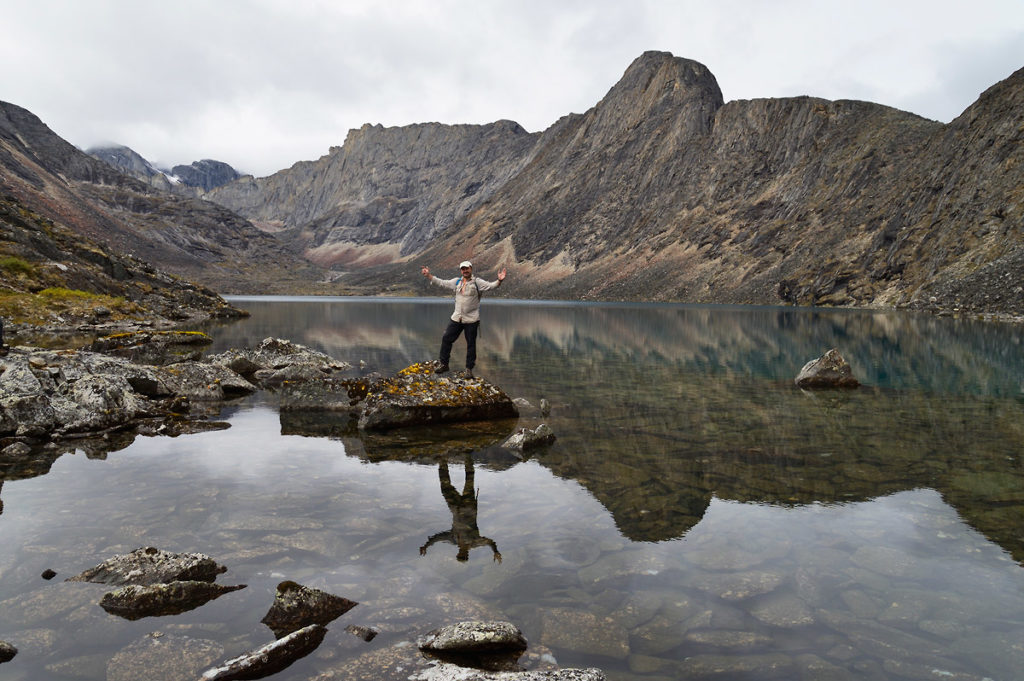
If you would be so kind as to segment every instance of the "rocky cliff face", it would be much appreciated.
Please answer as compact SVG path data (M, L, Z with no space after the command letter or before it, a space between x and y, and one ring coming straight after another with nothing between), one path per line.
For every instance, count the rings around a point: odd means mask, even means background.
M174 185L167 175L158 169L138 153L128 147L121 145L109 145L89 148L86 153L118 169L123 173L133 177L164 191L173 191Z
M331 148L330 153L314 162L302 162L264 179L248 177L210 192L206 198L228 207L268 230L289 230L287 237L301 245L309 259L321 265L373 264L420 252L430 241L463 218L513 177L527 158L537 138L508 120L486 125L444 125L433 123L394 128L366 125L350 132L343 147Z
M225 293L300 290L318 277L317 270L273 238L222 206L201 200L169 194L140 181L84 153L54 134L34 114L14 105L0 102L0 191L2 195L40 216L120 253L127 254Z
M365 282L408 282L415 288L415 267L406 264L413 256L441 270L471 256L482 272L505 264L512 270L505 294L527 297L674 300L694 302L936 307L1023 313L1021 270L1024 263L1021 142L1024 126L1024 70L992 88L949 126L877 104L803 97L725 102L714 76L702 64L653 51L638 58L603 99L583 115L568 115L539 135L527 135L511 122L484 126L363 127L325 157L260 180L246 178L207 195L269 228L288 229L281 236L300 245L311 259L346 271L340 281L351 289L380 290Z
M236 180L242 176L239 172L225 162L208 159L204 159L188 165L176 165L171 170L172 175L180 180L185 186L194 188L203 192L207 192L215 188Z
M1022 298L996 300L995 282L1020 286L1024 251L1021 156L1023 71L1013 75L948 126L872 103L798 98L721 103L712 77L696 64L661 53L644 54L606 98L584 115L565 120L547 132L531 164L423 257L448 262L472 245L483 265L515 261L522 283L515 295L679 300L722 303L782 303L873 306L910 304L1022 312Z

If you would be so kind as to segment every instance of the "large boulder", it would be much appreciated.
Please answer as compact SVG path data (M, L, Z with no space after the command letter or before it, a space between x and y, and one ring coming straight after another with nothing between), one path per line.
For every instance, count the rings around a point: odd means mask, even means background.
M851 367L838 350L833 348L824 355L805 364L794 381L799 388L855 388L861 384L853 377Z
M510 397L497 387L480 378L436 373L437 364L433 362L415 364L402 370L392 377L375 382L368 391L358 423L360 428L370 430L383 430L400 427L464 421L509 419L518 417L518 410Z
M323 353L290 341L271 337L263 340L256 348L243 350L231 350L208 358L209 362L227 367L254 383L262 387L276 387L288 382L319 380L353 370L352 365L338 361Z
M433 630L417 639L417 646L424 651L437 653L464 654L487 652L501 652L520 653L528 647L526 638L515 624L504 621L480 621L472 620L460 622Z
M237 373L219 364L190 361L185 361L158 368L157 373L175 395L182 396L194 401L221 401L231 397L243 396L256 392L257 387Z
M12 659L18 652L16 647L5 641L0 640L0 663L6 662Z
M213 582L219 574L225 572L227 568L219 564L207 555L199 553L173 553L152 547L143 547L126 554L117 555L68 579L73 582L90 582L114 585L148 585L181 581L196 581Z

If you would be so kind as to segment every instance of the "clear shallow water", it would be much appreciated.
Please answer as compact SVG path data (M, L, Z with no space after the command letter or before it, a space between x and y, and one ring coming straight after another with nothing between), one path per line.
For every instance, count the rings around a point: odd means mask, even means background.
M92 449L34 465L1 468L0 638L17 644L19 656L0 667L0 679L123 678L131 658L157 659L152 642L192 663L213 665L272 639L261 623L278 581L290 578L361 602L334 624L319 650L273 678L306 679L337 671L441 624L471 617L501 617L520 625L535 650L548 651L563 665L599 665L613 678L824 679L1016 679L1024 665L1024 463L1024 365L1017 327L888 314L764 308L532 304L487 300L477 371L516 397L552 402L549 423L560 439L554 446L522 461L494 446L504 432L410 433L407 442L357 436L336 422L279 417L274 394L263 394L225 409L226 430L174 438L140 438L115 452ZM387 373L434 356L450 305L447 300L238 300L252 318L210 329L219 351L280 335ZM218 582L250 585L187 614L129 622L107 614L95 604L107 588L59 581L112 555L144 545L208 553L230 568ZM867 387L851 393L802 393L791 385L800 366L831 347L839 347ZM368 644L344 632L345 624L373 625L383 633ZM182 667L152 662L148 678L176 678ZM463 533L464 561L451 531L476 516L476 532ZM460 369L465 346L458 342L452 364ZM49 566L60 574L52 583L38 577ZM463 482L471 470L476 505Z

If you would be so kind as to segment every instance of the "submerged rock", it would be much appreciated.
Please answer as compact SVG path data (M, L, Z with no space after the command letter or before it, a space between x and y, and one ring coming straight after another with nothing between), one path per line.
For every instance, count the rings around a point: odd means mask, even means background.
M5 641L0 640L0 663L6 662L12 659L18 652L16 647Z
M378 635L379 631L375 628L358 625L349 625L345 627L345 631L355 636L360 638L366 642L370 642Z
M246 585L227 586L204 581L174 581L167 583L154 584L145 586L132 584L104 595L99 605L108 612L130 620L153 616L162 616L178 614L194 609L224 594L244 588Z
M513 401L500 389L480 378L435 373L436 363L428 362L411 365L394 376L374 383L366 396L358 424L361 429L382 430L401 427L465 421L506 419L518 417L518 411Z
M192 680L197 678L203 669L223 658L225 652L223 646L215 641L176 634L166 634L159 632L152 632L122 649L111 658L106 667L106 675L88 678L104 678L108 681L138 681L142 679L169 679Z
M551 670L527 671L516 672L500 671L495 672L469 669L457 665L441 663L412 675L407 678L411 681L605 681L606 677L601 670L594 668L581 669L571 668Z
M520 451L524 451L551 444L557 439L550 427L545 424L542 424L531 430L527 428L521 428L505 441L502 446L506 448Z
M265 677L283 670L299 659L309 654L319 646L328 630L320 624L311 624L260 648L230 660L220 667L210 669L202 674L201 681L231 681L237 679L256 679Z
M853 377L851 367L838 350L833 348L824 355L804 365L795 380L796 385L801 388L855 388L861 384Z
M273 605L261 621L271 629L278 639L311 624L325 625L354 608L358 603L320 590L303 586L292 581L284 581L278 585Z
M143 547L126 554L116 555L98 565L70 578L65 581L100 583L114 585L148 585L181 581L196 581L213 582L218 574L225 572L227 568L218 564L210 557L200 553L171 553L152 547Z

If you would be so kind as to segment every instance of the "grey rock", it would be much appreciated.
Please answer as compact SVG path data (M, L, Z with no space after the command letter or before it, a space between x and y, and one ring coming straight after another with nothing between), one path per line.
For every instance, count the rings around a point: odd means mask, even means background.
M320 590L303 586L292 581L283 581L277 587L274 602L261 622L269 627L274 633L279 638L312 624L325 625L354 608L359 603Z
M157 373L174 394L196 401L220 401L229 397L247 395L256 392L257 387L235 372L218 364L187 361L172 364L158 368Z
M114 585L148 585L181 581L198 581L213 582L218 574L225 572L227 568L218 564L209 556L199 553L170 553L154 547L143 547L126 554L121 554L114 556L100 564L66 580L72 582L90 582Z
M836 348L832 348L824 355L804 365L795 380L797 386L803 388L855 388L861 384L853 377L851 367Z
M18 651L15 646L5 641L0 640L0 663L6 662L14 658Z
M129 620L133 620L147 617L179 614L196 608L224 594L244 588L245 585L226 586L204 581L171 581L173 582L145 585L131 584L104 595L99 604L106 611Z
M315 412L358 413L361 408L360 403L367 393L370 385L365 379L355 378L335 379L320 376L321 380L293 382L282 387L280 408L281 412Z
M423 651L450 653L521 652L527 648L527 642L521 631L514 624L503 621L484 621L470 620L435 629L417 639L417 646Z
M542 423L532 430L524 427L518 430L504 442L502 446L506 448L521 451L526 451L552 444L557 439L550 427Z
M235 349L208 358L209 362L226 367L263 387L276 387L286 382L317 381L345 374L353 369L352 365L338 361L323 353L284 339L268 337L254 348L242 350Z
M327 632L326 628L319 624L311 624L244 655L229 660L219 667L209 669L202 674L202 681L232 681L236 679L257 679L276 673L286 668L296 661L309 654L319 646Z
M31 452L31 448L23 442L15 442L3 448L2 454L7 457L21 457L27 455Z

